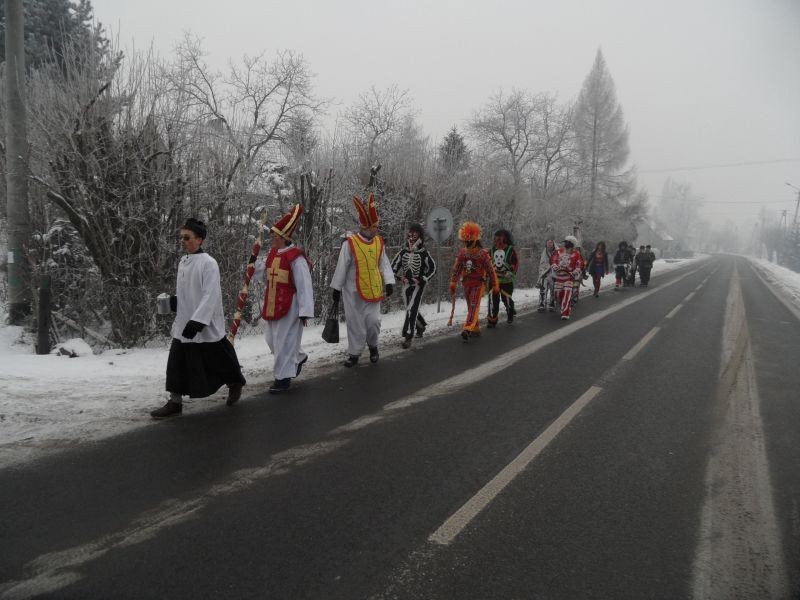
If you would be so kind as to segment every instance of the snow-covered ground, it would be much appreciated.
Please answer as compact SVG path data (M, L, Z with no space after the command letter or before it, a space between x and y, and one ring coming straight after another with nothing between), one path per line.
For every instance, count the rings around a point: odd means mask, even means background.
M82 339L66 343L80 356L36 355L33 348L34 338L19 327L0 326L0 469L86 442L111 436L136 427L155 425L148 412L166 402L164 376L167 354L167 342L160 348L125 350L107 350L99 354L91 354ZM246 404L253 395L264 393L271 382L272 358L262 337L254 334L236 340L236 350L248 381L241 403ZM310 358L298 382L329 369L337 368L345 353L346 327L341 327L342 341L338 344L326 344L320 337L322 328L321 324L305 330L303 346ZM762 260L751 259L775 284L787 300L800 307L800 275ZM424 339L414 341L416 348L428 338L443 335L456 335L460 327L447 328L450 305L443 302L439 313L436 304L423 305L422 312L430 324ZM400 310L383 316L381 339L382 356L404 351L399 348L403 314ZM184 413L217 409L223 406L226 392L225 388L210 398L185 400ZM519 310L531 309L538 301L538 289L517 289L513 295ZM679 261L656 261L653 271L653 281L670 271L704 258ZM458 300L455 313L457 319L465 314L464 300ZM609 290L614 284L612 275L604 278L602 289Z

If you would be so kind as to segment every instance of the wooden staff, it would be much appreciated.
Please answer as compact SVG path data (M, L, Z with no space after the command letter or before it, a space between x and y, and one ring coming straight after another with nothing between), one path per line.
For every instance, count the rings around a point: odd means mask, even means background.
M452 300L452 303L450 316L447 324L448 326L452 326L454 315L456 300L456 295L455 293L451 295Z
M238 294L236 308L228 337L232 345L239 328L241 320L241 312L245 305L249 292L249 285L255 269L255 264L262 246L263 231L267 220L267 214L265 210L259 222L259 231L255 242L251 250L251 254L245 271L244 282L243 286Z

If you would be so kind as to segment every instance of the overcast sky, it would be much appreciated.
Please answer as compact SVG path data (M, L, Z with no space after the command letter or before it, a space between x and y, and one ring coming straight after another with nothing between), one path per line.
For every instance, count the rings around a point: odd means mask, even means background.
M742 230L752 230L762 207L776 220L782 208L793 218L798 191L785 185L787 181L800 188L800 0L393 0L231 0L212 2L197 0L92 0L97 19L118 35L122 46L150 46L167 56L186 30L204 39L210 63L223 69L228 59L287 48L302 53L316 74L317 93L346 106L373 83L379 90L393 84L409 89L426 132L438 141L452 125L460 127L498 88L557 93L562 101L576 97L598 49L602 49L630 130L631 161L640 171L639 181L656 204L666 177L686 182L706 201L701 214L718 222L734 215ZM770 162L761 164L710 168L716 165Z

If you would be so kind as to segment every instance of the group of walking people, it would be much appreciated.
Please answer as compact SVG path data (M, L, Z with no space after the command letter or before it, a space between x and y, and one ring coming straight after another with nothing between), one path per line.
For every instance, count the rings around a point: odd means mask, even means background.
M353 203L359 222L359 231L345 235L330 284L333 314L342 302L347 326L347 356L342 365L351 368L357 365L366 346L371 364L379 361L378 339L381 327L381 301L392 295L399 280L405 311L401 347L410 348L414 338L422 337L428 324L419 311L424 288L436 272L437 266L424 244L424 228L418 224L409 225L405 243L390 261L378 229L380 221L373 194L366 201L354 195ZM170 306L176 314L171 330L172 341L167 362L166 389L170 396L165 405L151 412L152 418L167 418L181 414L183 395L194 398L210 396L226 384L228 406L237 403L246 382L232 344L226 336L218 263L201 248L207 234L206 225L197 219L188 219L178 235L185 253L179 262L175 293L170 299ZM292 239L304 209L299 203L270 227L270 249L265 259L259 259L255 250L247 274L264 283L264 297L261 310L266 344L274 356L274 378L269 393L287 392L309 358L301 346L303 330L315 313L310 260ZM508 323L513 323L516 311L513 299L514 285L519 268L519 257L508 229L496 230L490 251L481 246L482 227L469 220L457 232L462 245L455 257L448 281L452 304L449 326L453 322L458 284L462 287L467 313L459 336L466 342L480 334L480 310L483 297L488 294L487 326L494 329L499 321L500 303L504 306ZM600 279L609 273L609 261L603 241L585 258L575 236L566 236L559 247L553 240L547 240L539 265L540 311L544 311L546 301L552 311L558 303L562 320L569 320L583 279L592 276L595 297L599 293ZM628 284L630 275L638 270L643 287L647 285L654 255L644 245L635 256L622 241L614 259L617 287Z

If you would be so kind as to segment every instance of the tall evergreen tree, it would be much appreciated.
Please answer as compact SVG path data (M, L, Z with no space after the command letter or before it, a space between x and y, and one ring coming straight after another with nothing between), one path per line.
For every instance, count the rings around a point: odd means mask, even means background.
M576 104L575 117L575 131L581 168L587 180L589 201L588 213L591 213L598 198L602 195L614 197L627 178L627 174L621 172L629 156L628 129L625 123L621 105L617 102L614 82L608 70L601 50L598 49L593 66L585 80Z
M90 0L24 0L26 66L30 69L38 68L43 64L54 60L63 65L64 49L69 39L73 45L81 41L88 45L96 44L104 46L108 43L102 36L96 35L100 28L93 23L93 9ZM5 2L0 2L0 62L5 61Z
M448 173L452 173L463 170L469 166L469 152L463 137L454 125L444 139L439 147L439 157L443 166Z

